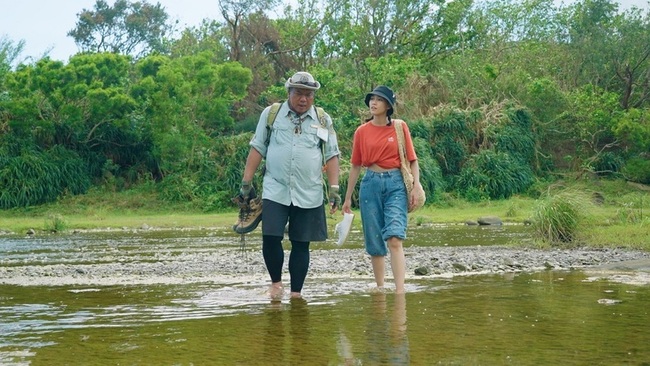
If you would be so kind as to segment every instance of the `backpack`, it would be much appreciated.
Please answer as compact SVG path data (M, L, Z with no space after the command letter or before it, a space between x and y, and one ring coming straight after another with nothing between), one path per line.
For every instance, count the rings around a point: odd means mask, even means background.
M273 123L274 123L282 103L278 102L272 104L267 119L267 134L265 142L266 146L268 147L270 140L272 128ZM316 106L315 106L317 117L322 127L327 129L327 120L325 116L326 115L324 109ZM325 145L322 140L318 142L321 148L323 164L323 169L324 171L327 165L325 159Z

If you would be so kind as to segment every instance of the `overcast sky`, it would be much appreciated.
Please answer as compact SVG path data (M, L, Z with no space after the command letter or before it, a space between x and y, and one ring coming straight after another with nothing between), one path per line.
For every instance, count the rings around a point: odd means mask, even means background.
M21 58L32 57L37 59L49 50L49 56L53 59L67 61L70 56L78 52L78 49L71 37L66 34L76 26L77 14L84 9L93 10L96 0L0 0L0 37L4 36L15 43L25 40L25 48ZM181 27L188 26L198 26L204 18L221 19L218 7L218 0L149 0L148 3L153 4L160 3L165 9L171 19L179 20ZM108 4L113 4L115 0L107 0Z
M77 14L84 9L94 10L95 0L0 0L0 38L6 37L13 42L25 41L25 47L20 60L30 57L38 60L46 51L52 59L66 61L72 55L79 52L71 37L67 36L68 32L74 28L77 20ZM190 26L198 26L203 19L221 19L218 7L218 0L148 0L152 4L160 3L172 19L179 20L181 27ZM620 0L621 8L626 9L633 5L644 9L648 9L648 0ZM114 0L107 0L108 4L113 4Z

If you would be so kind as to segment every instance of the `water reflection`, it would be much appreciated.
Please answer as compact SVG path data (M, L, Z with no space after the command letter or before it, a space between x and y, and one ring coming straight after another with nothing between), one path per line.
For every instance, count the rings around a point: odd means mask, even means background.
M395 294L393 304L388 304L386 294L381 292L371 294L372 307L370 307L371 313L366 330L368 341L368 361L373 365L408 365L410 362L409 351L409 344L407 332L406 299L404 294Z
M364 296L359 299L361 303L357 302L359 314L352 314L354 318L362 319L365 324L362 329L362 340L358 343L355 338L355 330L341 327L337 341L337 349L339 365L352 366L369 364L374 365L410 365L410 349L407 331L406 298L405 294L389 295L383 292L372 292L369 297Z
M291 298L287 303L271 301L264 314L265 320L263 327L263 347L262 356L255 360L255 364L266 365L281 365L320 364L329 357L324 350L322 342L319 338L319 334L314 334L316 327L310 322L310 306L304 298Z
M282 359L278 356L282 356L285 341L284 312L283 306L281 302L272 302L270 306L266 310L264 315L266 321L263 327L263 342L262 355L268 362L269 365L282 365Z
M316 339L312 339L312 326L310 322L310 313L307 302L301 298L293 298L290 300L289 319L289 327L291 342L289 349L290 355L288 364L314 364L320 360L325 356L320 353L319 343Z
M246 365L346 365L515 364L519 365L556 364L640 364L650 359L649 311L650 288L598 281L588 281L582 272L548 272L503 276L476 276L420 281L413 291L401 296L393 294L370 294L363 289L365 281L348 281L357 291L341 293L327 293L339 279L319 280L321 287L311 286L318 295L299 300L270 303L263 296L264 283L222 286L213 284L191 285L104 287L99 292L75 291L66 287L51 289L32 287L0 286L0 365L75 365L77 360L93 360L92 365L136 364L141 365L189 365L193 364ZM602 303L601 299L612 299L611 305Z

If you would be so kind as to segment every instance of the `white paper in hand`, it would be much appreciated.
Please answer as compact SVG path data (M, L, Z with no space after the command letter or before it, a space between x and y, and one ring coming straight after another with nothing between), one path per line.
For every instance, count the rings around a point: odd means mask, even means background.
M335 227L335 231L338 235L337 245L342 245L346 240L351 228L352 222L355 214L349 213L344 213L344 216L341 222L337 223Z

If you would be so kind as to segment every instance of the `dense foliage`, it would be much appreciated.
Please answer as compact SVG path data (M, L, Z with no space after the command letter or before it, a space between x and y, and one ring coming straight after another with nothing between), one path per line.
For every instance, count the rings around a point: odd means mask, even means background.
M537 180L561 172L587 173L650 184L650 10L633 8L623 11L611 0L581 0L569 6L557 6L550 0L499 0L476 3L470 0L323 1L301 0L280 12L281 18L269 17L277 1L219 0L224 22L206 18L200 26L175 32L163 7L145 2L116 1L113 7L99 0L93 10L81 9L76 27L69 32L82 51L64 62L47 57L31 62L17 62L24 43L0 38L0 208L21 207L53 201L62 195L84 193L91 185L119 191L143 183L153 183L162 198L171 202L189 202L207 211L230 207L230 198L238 188L251 134L263 107L287 97L282 83L294 70L309 70L323 85L315 101L334 117L342 152L342 188L345 184L352 134L368 113L362 97L377 84L388 84L398 92L397 117L405 119L411 127L422 170L422 179L430 202L440 200L444 192L471 200L501 199L526 192Z

